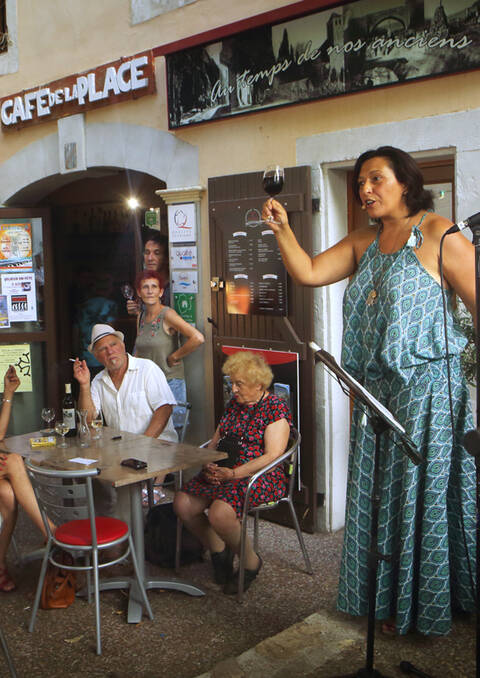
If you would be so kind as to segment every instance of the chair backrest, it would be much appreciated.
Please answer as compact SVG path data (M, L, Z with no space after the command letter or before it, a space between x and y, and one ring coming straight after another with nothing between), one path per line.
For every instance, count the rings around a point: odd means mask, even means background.
M90 519L92 544L96 546L96 536L95 515L92 484L92 478L97 476L100 471L96 468L64 471L37 466L28 458L25 464L27 472L31 481L49 539L54 537L50 529L48 518L57 526L70 520Z
M190 414L191 406L190 402L177 402L176 407L180 407L183 408L184 416L183 422L181 427L177 427L177 431L179 428L179 441L180 443L184 442L185 437L188 426Z
M291 430L288 443L287 448L284 454L286 458L284 462L284 468L288 481L288 487L287 496L292 497L295 484L295 480L297 467L298 453L299 444L301 439L300 433L296 429L292 427Z
M262 469L252 475L249 480L245 496L243 511L243 518L252 510L249 506L251 490L256 480L261 476L279 465L283 464L288 481L287 488L287 492L283 499L262 504L262 507L269 507L273 508L277 503L293 496L299 443L301 439L300 433L292 426L286 451L276 459Z

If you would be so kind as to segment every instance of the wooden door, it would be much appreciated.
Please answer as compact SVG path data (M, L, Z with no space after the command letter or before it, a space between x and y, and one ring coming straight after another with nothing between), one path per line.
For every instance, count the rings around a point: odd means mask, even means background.
M224 408L223 383L221 368L224 358L222 347L229 346L299 353L299 425L302 437L300 471L295 500L298 516L303 529L314 532L316 520L316 456L314 406L314 364L313 353L308 347L308 343L313 337L313 294L311 289L295 285L281 266L285 276L286 298L277 299L278 308L265 311L253 305L254 312L244 314L232 313L226 297L228 239L234 226L242 229L266 227L258 221L266 196L262 192L262 171L244 174L219 177L209 179L209 219L211 258L212 312L213 338L215 406L215 419L217 423ZM308 252L312 251L312 211L310 167L295 167L285 169L285 185L279 199L288 211L291 226L300 243ZM276 511L273 519L290 525L288 512ZM275 314L282 305L281 315Z
M43 208L1 208L0 213L0 273L2 300L2 325L0 329L0 356L15 365L22 383L14 401L9 432L13 434L36 430L42 426L41 411L44 406L54 407L58 413L60 399L56 339L56 314L55 310L50 210ZM34 316L30 310L25 314L23 310L35 306Z

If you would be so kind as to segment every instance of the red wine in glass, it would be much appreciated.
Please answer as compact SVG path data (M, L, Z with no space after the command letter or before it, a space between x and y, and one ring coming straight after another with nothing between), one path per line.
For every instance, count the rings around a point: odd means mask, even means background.
M277 195L283 190L284 180L284 171L282 167L275 165L267 167L264 172L262 182L264 191L272 198Z

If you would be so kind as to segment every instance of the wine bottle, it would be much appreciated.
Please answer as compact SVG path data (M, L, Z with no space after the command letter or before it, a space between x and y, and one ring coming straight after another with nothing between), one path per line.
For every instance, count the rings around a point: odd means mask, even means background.
M72 437L76 435L77 429L76 425L75 406L73 398L71 391L71 384L66 382L65 387L65 394L62 401L62 409L63 419L66 424L68 424L69 429L66 435L68 437Z

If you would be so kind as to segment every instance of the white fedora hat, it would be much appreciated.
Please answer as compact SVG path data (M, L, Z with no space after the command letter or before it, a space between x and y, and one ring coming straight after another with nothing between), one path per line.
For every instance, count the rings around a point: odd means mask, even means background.
M92 353L95 344L98 340L104 337L112 334L116 336L123 342L124 340L124 335L121 331L117 331L109 325L105 324L95 324L92 329L91 338L91 342L88 347L88 351Z

